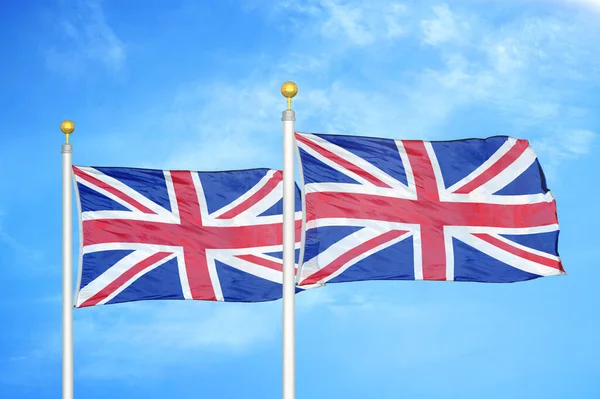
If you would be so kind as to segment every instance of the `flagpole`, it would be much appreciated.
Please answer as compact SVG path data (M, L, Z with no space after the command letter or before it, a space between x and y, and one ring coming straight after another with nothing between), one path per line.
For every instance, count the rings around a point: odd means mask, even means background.
M294 147L295 113L291 108L291 99L297 94L298 88L293 82L285 82L281 88L281 92L287 99L287 109L282 112L283 136L283 266L283 367L283 399L295 399L295 394L295 259L295 194L294 171Z
M60 128L65 135L67 141L62 146L62 219L63 223L62 232L62 255L63 259L62 268L63 277L62 298L62 341L63 349L62 382L63 388L62 399L73 399L74 395L73 384L74 377L73 368L73 321L72 274L72 171L72 147L69 143L70 134L74 131L75 127L73 121L66 120L61 123Z

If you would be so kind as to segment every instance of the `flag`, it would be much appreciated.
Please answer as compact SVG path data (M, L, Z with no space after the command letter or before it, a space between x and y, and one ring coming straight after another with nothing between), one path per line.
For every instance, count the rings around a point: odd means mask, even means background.
M220 172L170 171L113 167L89 167L73 166L79 211L81 238L79 277L76 307L155 299L185 299L223 301L254 302L278 299L282 294L282 199L283 191L281 171L262 169ZM297 233L297 249L300 245L301 205L297 189L296 209Z
M508 137L496 137L450 141L417 141L320 134L296 133L296 138L300 154L306 217L305 246L299 286L339 282L370 280L445 280L508 283L564 273L557 249L559 228L554 197L546 186L545 178L536 155L527 141Z

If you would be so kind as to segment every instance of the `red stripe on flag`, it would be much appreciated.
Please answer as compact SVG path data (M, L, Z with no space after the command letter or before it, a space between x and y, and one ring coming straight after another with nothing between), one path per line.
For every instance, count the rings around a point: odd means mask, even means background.
M427 200L439 202L439 194L434 171L428 152L423 141L407 140L402 142L409 159L413 174L416 187L417 194L419 201Z
M84 180L99 187L126 202L130 205L142 212L148 214L157 214L131 197L111 186L105 183L84 171L74 166L73 169L75 175Z
M161 261L172 254L170 253L160 252L154 254L138 263L134 265L96 294L82 303L79 307L85 307L97 305L100 302L105 299L129 281L133 277L139 273Z
M444 230L442 225L422 224L420 229L421 239L421 251L423 270L423 280L441 280L443 281L447 279L446 270L446 265L447 261L446 256L446 252L444 236Z
M332 262L323 268L303 280L300 285L308 285L317 283L336 272L349 262L361 255L383 244L393 240L408 232L407 231L397 230L391 230L364 242L338 257Z
M236 255L237 258L265 267L281 272L283 268L282 263L280 263L260 257L253 255Z
M557 224L556 205L554 201L520 205L489 204L483 203L440 202L381 197L351 193L342 193L317 192L306 194L307 211L306 218L307 222L323 218L353 218L425 225L429 224L455 226L501 227L509 228L527 228Z
M354 164L344 159L338 155L320 146L309 139L297 134L296 135L296 139L309 147L324 157L325 157L346 169L356 174L370 182L372 184L379 187L391 188L391 186Z
M456 190L455 193L460 194L467 194L482 186L488 182L493 178L497 176L519 158L527 149L529 145L528 141L524 140L518 140L510 149L510 150L494 163L486 170L484 172L468 183Z
M404 147L409 158L414 177L417 194L418 202L423 208L419 213L420 217L424 217L420 225L422 268L423 280L446 280L446 255L443 224L437 217L441 207L434 169L424 141L403 141Z
M263 187L262 187L249 197L241 203L218 217L216 219L229 219L233 218L237 216L248 209L252 206L259 202L259 200L267 196L282 180L283 175L281 171L276 171L274 175L267 181Z
M476 237L507 252L533 262L562 271L564 271L563 267L560 261L541 256L519 248L509 244L504 241L492 236L488 234L472 234Z
M173 187L177 199L177 203L182 225L202 225L202 218L198 195L197 187L195 187L193 176L193 172L187 171L170 171Z

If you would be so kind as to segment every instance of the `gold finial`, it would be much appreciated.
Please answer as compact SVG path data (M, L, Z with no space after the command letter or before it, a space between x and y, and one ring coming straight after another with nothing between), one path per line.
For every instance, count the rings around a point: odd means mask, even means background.
M298 88L296 84L290 81L288 81L283 84L281 88L281 92L283 96L287 98L287 101L288 109L291 109L291 99L297 94L298 90Z
M60 127L61 131L66 135L66 144L69 144L69 137L71 133L75 130L75 126L73 122L70 120L65 120L61 123Z

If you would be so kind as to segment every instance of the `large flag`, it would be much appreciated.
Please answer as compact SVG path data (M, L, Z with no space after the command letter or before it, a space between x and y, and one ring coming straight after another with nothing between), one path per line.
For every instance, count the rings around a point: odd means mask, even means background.
M527 280L539 277L564 274L557 248L559 228L554 197L546 186L544 176L536 155L527 141L508 137L435 142L373 138L352 136L297 133L296 137L300 153L306 212L306 243L300 275L300 286L336 282L367 280L444 280L505 283Z
M282 171L260 169L220 172L163 171L146 169L74 166L81 230L80 270L76 307L155 299L187 299L248 302L266 301L282 298ZM296 209L297 231L297 249L300 245L301 205L297 189Z

